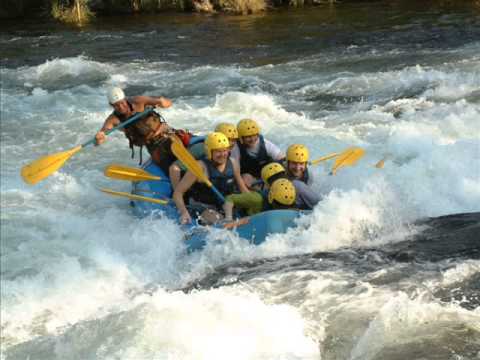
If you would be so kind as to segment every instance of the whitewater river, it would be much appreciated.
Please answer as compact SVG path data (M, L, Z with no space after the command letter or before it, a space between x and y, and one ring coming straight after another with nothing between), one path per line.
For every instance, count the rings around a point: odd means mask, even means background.
M466 7L432 10L378 4L344 5L245 17L182 15L164 15L101 19L81 30L42 21L2 21L1 28L1 359L329 359L480 359L480 11ZM169 219L136 219L127 201L98 192L99 186L129 192L130 183L104 178L103 168L112 162L136 166L123 134L115 132L103 146L85 148L69 160L60 171L33 187L22 183L19 168L41 156L67 150L90 139L110 112L105 93L113 84L123 87L128 95L165 95L175 103L162 113L171 125L204 134L221 121L235 122L247 116L258 120L266 137L284 148L297 141L308 145L314 158L354 146L365 148L366 155L356 166L339 170L336 176L328 176L331 162L312 168L316 181L313 188L324 197L311 216L302 217L299 228L270 238L258 248L226 231L211 232L205 251L186 255L179 226ZM386 157L384 169L376 169L373 164Z

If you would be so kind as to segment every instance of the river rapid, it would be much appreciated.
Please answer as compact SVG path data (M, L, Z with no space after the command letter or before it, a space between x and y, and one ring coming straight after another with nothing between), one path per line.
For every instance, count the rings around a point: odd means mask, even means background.
M0 24L1 64L1 359L406 359L480 359L480 39L480 12L471 7L430 8L417 5L345 4L243 17L174 14L103 18L81 29L35 20L7 22ZM129 95L165 95L175 104L161 113L172 126L203 134L222 121L236 122L247 116L258 120L266 137L283 148L296 141L308 145L312 159L356 145L365 149L367 155L355 166L342 169L330 177L330 162L311 168L315 176L314 188L323 198L310 216L301 217L299 227L255 246L227 231L212 231L205 250L187 255L178 225L166 218L134 218L127 200L100 193L100 186L128 192L131 184L106 178L102 169L111 162L136 166L123 134L115 132L102 147L87 147L75 155L59 171L33 187L21 182L20 167L44 155L66 150L91 139L111 110L106 101L106 90L117 84ZM385 158L383 170L373 165Z

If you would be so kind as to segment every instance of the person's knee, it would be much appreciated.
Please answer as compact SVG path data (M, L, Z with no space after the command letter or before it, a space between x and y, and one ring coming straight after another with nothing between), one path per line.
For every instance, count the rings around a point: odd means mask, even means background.
M173 189L177 186L180 181L181 175L181 170L178 165L174 164L172 164L169 168L169 176Z

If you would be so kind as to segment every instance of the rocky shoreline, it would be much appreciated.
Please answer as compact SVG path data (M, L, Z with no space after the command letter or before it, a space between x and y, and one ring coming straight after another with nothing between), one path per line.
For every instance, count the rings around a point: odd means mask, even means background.
M51 17L64 22L78 23L86 22L94 16L125 15L143 13L155 13L171 11L180 12L205 13L211 14L220 13L246 15L267 11L278 8L296 8L310 6L340 6L347 3L370 2L372 7L384 2L392 6L408 5L414 0L291 0L3 0L0 5L0 19L11 19L30 16ZM463 4L480 10L480 0L423 0L424 6L446 7Z

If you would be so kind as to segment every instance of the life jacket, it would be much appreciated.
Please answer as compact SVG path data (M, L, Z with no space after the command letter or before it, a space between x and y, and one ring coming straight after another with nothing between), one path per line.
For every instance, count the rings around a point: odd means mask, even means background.
M158 136L151 140L146 146L149 153L154 163L160 167L164 173L168 174L170 165L172 165L177 159L173 153L171 149L172 141L169 135L175 135L180 138L186 147L189 145L184 143L189 140L194 136L188 131L170 128L168 132L164 135Z
M222 195L227 196L238 191L234 175L232 159L228 159L223 173L218 170L214 165L213 162L203 157L202 160L206 166L210 181ZM210 188L204 183L197 182L193 185L189 195L196 201L206 204L209 204L217 206L217 208L221 208L222 203L218 200Z
M263 202L262 203L262 212L270 210L274 209L268 201L268 196L269 190L265 189L263 189L258 192L262 195Z
M263 166L273 161L273 159L268 155L266 150L265 141L262 135L259 135L260 146L258 153L256 157L251 156L247 151L247 149L245 145L241 143L238 144L240 152L240 167L242 173L248 173L257 178L260 178L261 170Z

